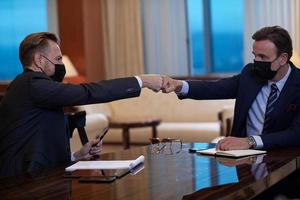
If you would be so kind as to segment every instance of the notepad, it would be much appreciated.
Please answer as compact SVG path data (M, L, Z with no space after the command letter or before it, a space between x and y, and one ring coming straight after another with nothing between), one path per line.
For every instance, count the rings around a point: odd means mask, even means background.
M135 160L119 160L99 161L80 161L66 168L65 167L65 171L70 172L77 170L88 170L107 169L129 169L129 170L134 168L145 161L143 160L145 159L143 155L141 155Z
M212 148L208 149L199 151L200 154L211 155L218 156L235 157L243 157L248 156L261 154L265 154L266 152L267 151L259 150L254 150L250 149L244 150L236 150L220 151L221 150L217 151L215 148Z

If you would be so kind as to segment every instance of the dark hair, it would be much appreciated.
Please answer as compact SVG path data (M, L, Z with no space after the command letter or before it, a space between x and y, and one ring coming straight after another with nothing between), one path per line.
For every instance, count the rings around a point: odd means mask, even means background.
M293 52L292 42L291 38L289 34L286 30L279 26L273 26L269 27L266 27L262 28L253 34L252 39L256 40L254 41L269 40L274 43L277 48L277 56L278 56L282 53L287 53L288 55L288 61L292 56L292 50Z
M24 69L26 66L30 66L32 63L33 57L35 53L39 51L43 51L47 46L48 48L48 40L50 40L58 44L59 44L59 40L57 36L55 34L47 32L39 32L37 33L33 33L25 37L23 41L21 43L19 47L19 57Z

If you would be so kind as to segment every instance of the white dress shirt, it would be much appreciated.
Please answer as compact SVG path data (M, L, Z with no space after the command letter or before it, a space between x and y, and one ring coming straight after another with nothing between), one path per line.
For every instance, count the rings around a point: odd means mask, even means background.
M139 76L135 76L135 78L136 78L138 82L140 87L142 88L142 81L140 77Z

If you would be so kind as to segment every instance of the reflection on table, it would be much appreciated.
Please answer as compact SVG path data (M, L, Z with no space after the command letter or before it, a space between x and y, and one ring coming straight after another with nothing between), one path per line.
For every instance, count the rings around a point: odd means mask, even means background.
M189 153L188 149L191 147L198 147L209 148L213 146L205 143L195 143L189 144L183 143L182 150L177 154L151 153L151 146L137 148L116 153L104 154L99 157L103 160L131 160L136 158L141 155L145 156L144 168L135 175L129 174L111 183L81 183L75 178L63 178L64 170L65 166L51 170L46 170L37 174L30 175L26 175L20 178L4 179L0 180L0 191L1 199L10 199L17 198L21 199L28 198L77 199L165 199L215 199L219 198L226 199L249 199L262 192L294 171L299 167L299 159L300 153L299 149L294 149L271 151L257 163L257 157L246 158L230 161L210 156L203 156L196 153ZM268 173L261 173L263 174L259 179L253 170L253 165L264 163Z

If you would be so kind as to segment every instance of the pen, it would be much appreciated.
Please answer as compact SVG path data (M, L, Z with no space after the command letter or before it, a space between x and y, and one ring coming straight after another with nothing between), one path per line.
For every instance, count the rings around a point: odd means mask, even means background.
M104 137L107 133L109 129L108 127L106 128L105 128L103 133L100 137L100 134L96 136L95 140L96 139L100 139L99 143L102 139L103 140ZM99 155L93 155L94 159L95 158L99 157ZM98 142L97 144L95 144L91 147L93 147L97 146ZM91 149L89 153L91 154Z
M196 153L200 151L205 150L205 148L189 148L189 152L192 153Z
M99 137L100 136L100 142L104 137L108 131L109 130L108 126L106 129L105 127L103 134L102 133L101 137L100 134L95 138L98 139Z

